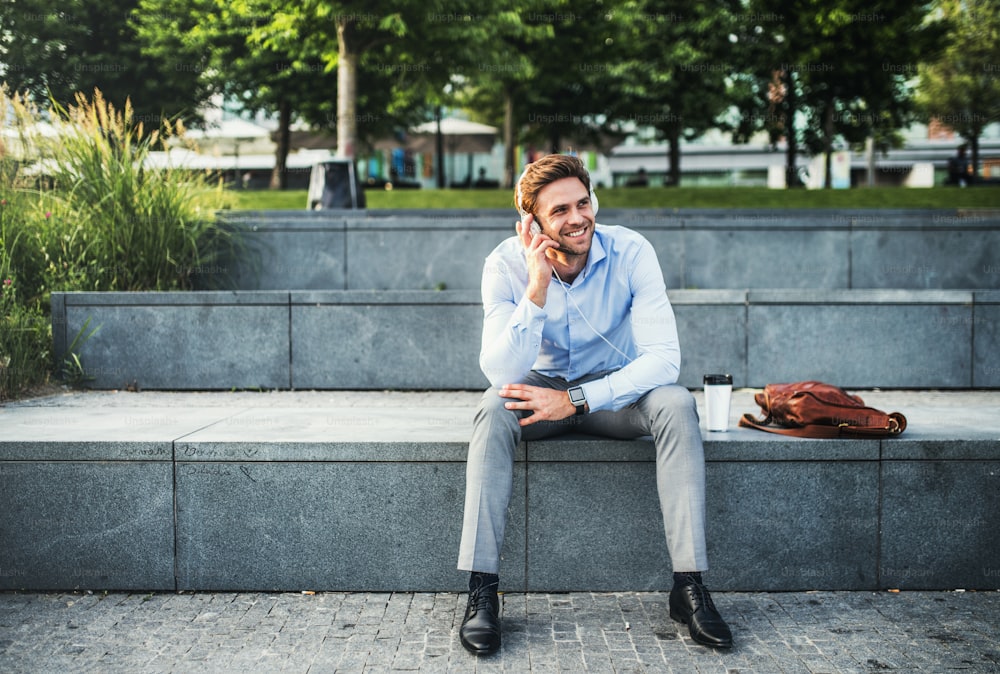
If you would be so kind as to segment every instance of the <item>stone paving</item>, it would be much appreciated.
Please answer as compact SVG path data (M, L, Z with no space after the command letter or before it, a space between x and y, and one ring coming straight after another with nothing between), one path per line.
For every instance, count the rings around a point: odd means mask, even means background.
M735 648L719 652L693 644L684 627L668 619L668 593L579 593L507 594L503 597L504 648L494 656L477 659L461 649L457 634L467 597L454 593L235 593L80 594L0 593L0 672L124 672L584 672L772 673L781 672L1000 672L1000 592L899 592L716 593L715 602L734 630Z

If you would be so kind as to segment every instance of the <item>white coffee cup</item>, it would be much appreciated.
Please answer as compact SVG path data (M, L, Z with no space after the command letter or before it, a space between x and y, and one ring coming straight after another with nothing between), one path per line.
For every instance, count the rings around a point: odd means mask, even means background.
M709 431L726 432L728 427L732 389L732 374L706 374L703 379L707 414L706 426Z

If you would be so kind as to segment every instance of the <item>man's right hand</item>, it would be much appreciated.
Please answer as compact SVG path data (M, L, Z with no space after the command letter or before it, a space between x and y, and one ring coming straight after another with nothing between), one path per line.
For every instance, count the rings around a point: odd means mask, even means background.
M547 291L552 279L553 266L546 253L548 249L558 248L558 244L545 234L532 234L530 230L534 218L534 214L528 214L524 219L516 224L516 230L526 253L529 280L526 292L527 297L540 308L544 308L547 296Z

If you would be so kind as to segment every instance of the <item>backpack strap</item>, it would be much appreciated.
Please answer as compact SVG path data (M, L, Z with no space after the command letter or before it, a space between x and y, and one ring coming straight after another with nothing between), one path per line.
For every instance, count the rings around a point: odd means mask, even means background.
M758 429L767 432L794 437L811 438L835 438L846 437L861 438L888 437L900 434L906 428L906 421L904 416L895 412L888 415L890 424L888 428L867 428L846 426L810 425L794 428L779 427L768 425L770 418L766 419L762 422L756 420L750 413L745 413L739 420L739 426Z
M768 425L766 420L762 423L753 418L752 414L746 413L739 419L739 426L758 429L766 432L794 437L811 438L838 438L843 436L842 427L832 426L810 425L794 428L787 428Z

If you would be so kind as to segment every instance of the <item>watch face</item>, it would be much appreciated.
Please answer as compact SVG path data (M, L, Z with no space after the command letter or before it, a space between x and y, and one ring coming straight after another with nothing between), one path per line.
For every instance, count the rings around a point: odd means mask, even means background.
M586 398L582 388L578 387L574 387L568 391L571 402L575 405L582 405L586 403Z

